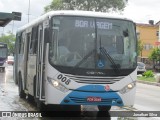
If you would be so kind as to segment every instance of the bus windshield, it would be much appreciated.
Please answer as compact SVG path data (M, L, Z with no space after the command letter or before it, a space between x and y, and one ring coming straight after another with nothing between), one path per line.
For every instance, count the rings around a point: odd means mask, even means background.
M7 48L0 48L0 58L7 58Z
M136 68L136 36L135 32L134 23L130 21L119 19L103 18L72 16L54 16L52 19L52 38L50 42L49 53L49 59L50 63L56 66L72 67L76 69L80 68L81 69L97 69L101 70L110 69L131 69Z

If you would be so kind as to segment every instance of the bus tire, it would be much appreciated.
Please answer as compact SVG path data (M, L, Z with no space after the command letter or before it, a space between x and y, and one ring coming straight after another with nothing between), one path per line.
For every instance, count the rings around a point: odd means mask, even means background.
M23 89L22 82L22 78L20 74L19 77L18 84L19 82L18 86L19 90L19 94L20 98L26 98L26 95Z
M99 111L109 111L111 108L111 106L103 106L99 105L98 107Z

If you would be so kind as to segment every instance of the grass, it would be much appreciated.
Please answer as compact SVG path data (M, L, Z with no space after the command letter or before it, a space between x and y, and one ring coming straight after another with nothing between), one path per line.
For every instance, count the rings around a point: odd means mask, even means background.
M138 81L139 80L151 82L156 82L156 79L153 77L147 77L141 76L137 76Z

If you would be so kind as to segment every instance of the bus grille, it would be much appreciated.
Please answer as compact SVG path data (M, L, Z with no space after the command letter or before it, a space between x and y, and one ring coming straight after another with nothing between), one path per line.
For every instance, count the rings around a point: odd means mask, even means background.
M87 98L82 98L74 97L70 97L71 100L76 103L79 103L83 104L84 103L88 103L86 99ZM108 98L106 99L102 99L102 101L97 103L101 104L112 104L112 101L116 101L118 99L116 98Z
M124 78L124 76L112 77L104 77L90 76L78 76L66 74L65 75L76 82L80 83L91 84L112 84L119 81Z

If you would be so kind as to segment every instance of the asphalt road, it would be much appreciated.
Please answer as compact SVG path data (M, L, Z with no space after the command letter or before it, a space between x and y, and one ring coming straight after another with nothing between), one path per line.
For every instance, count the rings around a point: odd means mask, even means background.
M136 94L135 103L134 107L139 110L144 111L160 111L160 87L155 86L151 85L144 84L140 83L137 83L137 87Z

